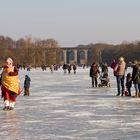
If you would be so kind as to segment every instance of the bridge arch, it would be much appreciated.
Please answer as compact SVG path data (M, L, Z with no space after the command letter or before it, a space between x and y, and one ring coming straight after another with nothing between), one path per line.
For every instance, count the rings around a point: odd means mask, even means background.
M61 48L60 55L60 59L61 63L60 61L61 64L67 63L74 64L72 63L81 64L87 64L88 60L88 49L82 48Z

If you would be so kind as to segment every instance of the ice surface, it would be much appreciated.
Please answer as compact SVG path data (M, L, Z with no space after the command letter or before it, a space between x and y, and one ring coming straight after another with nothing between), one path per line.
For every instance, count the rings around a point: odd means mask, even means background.
M111 69L109 69L109 73L111 82L111 88L92 88L91 83L91 79L89 76L89 68L83 69L79 67L76 74L64 74L62 69L53 72L52 74L48 68L47 71L42 71L38 68L32 70L28 72L24 70L20 70L20 74L21 88L23 87L23 83L25 74L27 74L31 77L31 81L30 96L28 97L23 96L23 92L18 96L16 105L14 111L3 111L3 99L0 100L0 140L140 140L140 99L136 98L128 97L116 97L117 92L116 85L116 80L113 74ZM134 87L132 87L132 92L134 95ZM130 67L127 71L131 71Z

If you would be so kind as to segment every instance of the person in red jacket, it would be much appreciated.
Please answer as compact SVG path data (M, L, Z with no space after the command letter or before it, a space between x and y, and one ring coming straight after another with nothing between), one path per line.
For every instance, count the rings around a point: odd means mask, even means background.
M1 74L1 83L2 97L4 100L4 106L3 110L13 110L14 108L14 106L16 102L16 98L17 96L20 92L20 87L18 75L18 69L14 66L13 65L13 60L10 58L9 57L6 61L5 66L4 64L3 70Z

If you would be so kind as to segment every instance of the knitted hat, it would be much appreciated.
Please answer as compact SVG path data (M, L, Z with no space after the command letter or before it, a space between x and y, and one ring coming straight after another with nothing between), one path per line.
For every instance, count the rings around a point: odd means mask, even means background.
M124 59L125 58L121 57L120 56L119 61L124 61Z
M12 67L13 63L13 61L10 57L8 58L7 58L6 62L6 66L11 67Z

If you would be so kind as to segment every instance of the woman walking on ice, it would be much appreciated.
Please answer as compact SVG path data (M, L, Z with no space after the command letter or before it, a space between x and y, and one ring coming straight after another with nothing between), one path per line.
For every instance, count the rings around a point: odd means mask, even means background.
M114 67L114 71L117 71L114 73L116 73L117 87L118 92L116 96L119 96L121 94L122 97L124 94L125 88L124 84L125 74L126 64L123 57L121 57L120 56L119 61L115 68Z
M9 57L6 61L5 66L4 64L3 70L1 76L1 83L2 97L4 100L4 106L3 110L13 110L16 102L16 98L17 96L20 92L19 80L18 75L18 70L17 68L13 66L13 60L10 58Z

